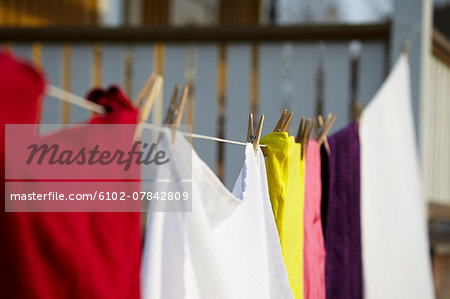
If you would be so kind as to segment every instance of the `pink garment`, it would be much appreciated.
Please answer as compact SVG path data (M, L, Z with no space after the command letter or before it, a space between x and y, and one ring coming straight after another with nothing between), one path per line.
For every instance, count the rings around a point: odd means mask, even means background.
M320 151L315 140L311 139L307 148L305 168L305 190L304 215L304 299L325 299L325 253L324 242L321 219L321 192L322 188L321 175L321 162Z

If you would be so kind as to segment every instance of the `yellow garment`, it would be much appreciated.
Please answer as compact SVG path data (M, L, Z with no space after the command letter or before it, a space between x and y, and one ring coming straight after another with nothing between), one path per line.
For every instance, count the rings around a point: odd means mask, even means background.
M267 154L266 165L269 193L273 211L279 235L284 259L288 275L289 282L295 298L299 299L303 298L303 219L304 197L304 173L305 165L304 160L301 160L301 148L300 144L295 142L294 137L290 136L285 132L275 132L267 135L262 138L260 143L267 145Z

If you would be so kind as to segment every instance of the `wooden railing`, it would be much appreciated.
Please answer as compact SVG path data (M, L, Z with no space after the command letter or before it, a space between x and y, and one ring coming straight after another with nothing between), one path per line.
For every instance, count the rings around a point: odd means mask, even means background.
M423 171L425 194L429 201L437 205L443 205L450 206L450 98L450 41L438 32L434 30L432 44L431 63L429 72L430 78L429 94L422 106L423 111L421 125L422 147L421 151L422 157ZM446 217L450 220L450 214ZM433 211L437 211L434 207Z
M450 66L450 43L449 39L436 30L434 32L433 30L432 48L432 52L434 56L444 62L448 65Z
M120 84L130 97L134 97L152 71L163 75L165 79L164 94L169 96L175 83L187 84L192 87L183 122L192 124L195 131L203 134L237 140L245 140L248 112L265 113L264 132L268 132L276 122L282 109L287 108L293 111L292 132L296 131L301 116L313 116L319 113L333 112L338 117L333 129L341 128L351 120L350 106L352 101L368 102L383 81L388 69L389 23L378 24L351 26L246 27L192 28L123 28L113 29L91 28L32 28L0 29L0 42L17 54L31 60L45 71L49 82L82 96L93 86ZM241 147L196 140L195 146L202 158L230 185L239 170ZM84 121L90 113L49 98L45 98L41 119L42 123L69 123ZM168 101L159 100L155 105L150 121L159 123ZM349 44L356 40L362 45L358 55L349 53Z
M434 30L432 41L430 70L429 68L430 84L425 103L422 103L421 138L421 149L425 195L428 200L429 233L432 256L433 272L436 294L436 298L448 298L450 294L449 283L450 279L450 235L449 231L450 215L450 100L450 40Z
M22 26L26 27L49 26L75 26L92 26L97 25L99 12L97 0L66 0L62 1L58 0L41 0L37 1L21 0L0 0L0 27L15 27Z
M388 41L390 32L390 23L358 25L314 25L292 26L271 26L267 27L255 26L231 26L209 27L147 27L129 28L125 27L119 28L89 27L47 27L25 28L0 28L0 40L4 41L25 42L35 41L48 42L93 42L97 41L108 42L166 42L170 43L177 42L249 42L256 41L260 42L301 41L347 41L351 40L372 41Z

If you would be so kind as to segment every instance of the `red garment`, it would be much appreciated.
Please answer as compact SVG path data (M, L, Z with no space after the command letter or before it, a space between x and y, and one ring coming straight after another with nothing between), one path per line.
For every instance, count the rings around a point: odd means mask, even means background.
M137 122L138 112L131 103L122 92L119 87L115 86L111 86L108 90L96 89L89 92L87 99L93 102L103 106L107 112L107 116L102 115L98 115L91 118L89 122L91 124L136 124Z
M107 213L5 213L2 208L0 215L0 232L2 261L1 270L1 298L140 298L140 268L141 246L140 213L111 212ZM2 186L1 193L4 199L4 148L4 125L14 123L35 123L37 112L37 101L43 90L44 80L34 69L4 54L0 54L0 115L2 144L1 151ZM108 107L109 114L93 117L89 123L137 123L137 112L118 88L114 87L106 91L97 90L89 95L90 99ZM61 144L71 142L65 133L51 135L51 140L56 140Z
M321 162L320 151L315 140L310 140L307 149L305 171L305 193L304 216L304 299L325 299L326 295L325 278L325 252L321 218L321 192L322 188L321 175Z

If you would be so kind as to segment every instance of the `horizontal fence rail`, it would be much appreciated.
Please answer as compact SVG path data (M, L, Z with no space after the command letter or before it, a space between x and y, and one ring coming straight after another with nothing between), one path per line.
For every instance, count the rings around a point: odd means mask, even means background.
M444 36L436 30L433 31L432 44L432 52L435 57L448 65L450 65L450 41Z
M67 42L71 41L82 42L94 42L98 41L107 42L212 42L234 42L238 41L247 42L252 41L277 42L289 40L297 41L336 40L388 40L390 35L390 23L362 25L314 25L273 27L249 26L191 27L143 27L135 28L129 27L121 28L81 27L62 27L14 28L0 28L0 40L20 42L38 41L47 42Z
M289 129L291 134L296 134L301 116L312 117L318 114L334 113L337 117L333 130L341 129L352 119L350 109L353 102L358 101L364 104L370 100L383 81L388 70L389 24L381 24L358 26L312 26L269 28L253 27L231 28L153 28L135 29L67 28L0 29L0 42L16 54L32 61L45 72L48 82L83 97L94 86L120 85L129 97L134 98L152 71L164 76L164 88L152 111L149 122L160 123L175 84L186 84L191 87L183 122L192 124L194 132L245 142L249 112L265 115L263 134L271 132L283 109L287 108L295 114ZM224 181L231 188L243 162L241 146L195 140L194 146L202 158ZM42 104L41 123L82 123L90 116L89 112L45 96Z

